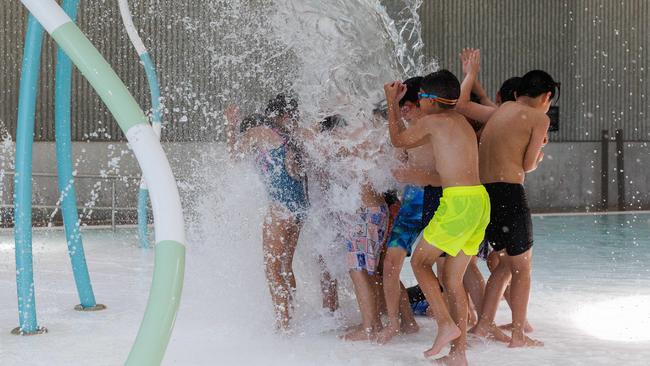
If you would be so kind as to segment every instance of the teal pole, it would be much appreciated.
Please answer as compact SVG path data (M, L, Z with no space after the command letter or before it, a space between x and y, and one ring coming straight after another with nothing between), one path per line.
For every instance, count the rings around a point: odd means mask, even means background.
M81 305L75 307L80 310L96 310L105 309L103 305L97 306L85 257L76 202L76 197L72 165L71 132L71 100L72 66L71 59L57 46L57 57L55 77L55 122L56 152L59 194L61 201L62 213L69 255L75 282ZM64 0L61 6L74 22L77 17L79 0Z
M46 332L46 328L40 328L37 323L35 296L35 290L33 278L32 231L32 157L35 111L40 69L40 61L43 36L43 28L31 14L28 18L20 82L18 112L17 119L15 177L14 183L15 241L16 272L19 318L19 327L13 330L13 334L34 334Z

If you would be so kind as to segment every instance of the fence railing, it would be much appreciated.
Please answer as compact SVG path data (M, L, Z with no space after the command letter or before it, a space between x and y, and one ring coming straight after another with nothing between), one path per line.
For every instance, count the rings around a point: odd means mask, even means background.
M134 206L121 207L117 205L117 183L126 181L135 183L136 191L141 178L142 177L118 175L98 175L80 174L74 176L75 181L88 179L106 181L110 182L111 202L110 206L94 206L90 207L84 206L76 206L80 210L86 210L90 209L100 211L110 211L111 219L111 229L116 230L116 214L120 211L132 211L137 212L137 200L133 200ZM31 207L35 209L52 210L60 210L60 205L49 205L35 204ZM35 178L41 177L44 178L55 178L59 175L52 173L34 173L31 175ZM0 209L5 210L14 208L13 202L7 203L4 202L4 197L0 197ZM15 175L15 171L4 171L5 180L11 177L12 182Z

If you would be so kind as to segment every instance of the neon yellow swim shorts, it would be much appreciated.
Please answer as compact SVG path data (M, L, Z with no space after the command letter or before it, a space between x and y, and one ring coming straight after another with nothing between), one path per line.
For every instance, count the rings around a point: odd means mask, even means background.
M456 256L461 250L467 255L476 255L485 235L485 231L490 221L490 197L482 184L477 186L461 186L444 188L439 208L423 232L423 236L426 242L452 256Z

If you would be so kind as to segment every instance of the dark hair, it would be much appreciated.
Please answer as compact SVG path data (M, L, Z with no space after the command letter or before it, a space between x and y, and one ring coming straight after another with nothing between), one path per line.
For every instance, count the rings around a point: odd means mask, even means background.
M522 78L516 76L510 78L503 82L499 90L499 93L502 103L509 101L516 101L515 92L521 83Z
M254 113L249 115L243 119L240 125L240 132L243 133L249 129L263 125L268 125L269 123L265 116L259 113Z
M418 94L421 88L422 82L424 78L420 76L416 76L418 77L413 77L408 79L403 82L406 87L406 93L399 102L399 106L402 107L406 102L410 102L414 104L418 105L418 101L419 99Z
M388 109L387 104L385 100L382 100L382 101L375 103L372 112L374 116L376 116L380 117L384 119L388 119Z
M320 132L333 131L335 128L347 126L347 121L340 115L332 115L326 117L321 121L319 122L320 126Z
M519 85L516 89L517 96L527 96L533 98L548 92L551 92L551 99L555 96L556 92L557 84L549 74L541 70L531 70L523 76Z
M460 83L456 76L448 70L443 69L425 76L422 82L421 88L424 92L432 94L450 101L456 101L460 95ZM455 107L455 103L444 103L440 101L436 101L441 109L452 109Z
M269 118L273 118L285 115L289 115L289 118L296 119L299 117L298 110L298 103L296 99L292 97L287 97L284 93L280 93L273 98L268 101L267 106L265 110L265 116Z
M390 206L399 202L399 199L396 190L390 190L388 191L383 193L383 196L384 200L388 206Z

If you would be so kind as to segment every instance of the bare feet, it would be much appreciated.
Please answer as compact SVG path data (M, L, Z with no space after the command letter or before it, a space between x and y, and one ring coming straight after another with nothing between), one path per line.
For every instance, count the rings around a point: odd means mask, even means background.
M345 334L342 338L347 341L375 341L377 338L377 331L372 328L358 328L360 329L353 330Z
M450 366L467 366L468 362L466 357L464 353L458 353L454 354L450 353L450 354L441 358L434 360L434 364Z
M540 341L530 338L529 337L522 334L520 335L516 335L514 333L511 341L508 347L510 348L529 347L543 347L544 343Z
M531 333L535 330L534 329L527 320L526 323L524 325L524 332L527 333ZM508 331L512 331L513 327L512 323L508 323L510 324L507 324L499 326L500 329Z
M505 343L509 343L513 340L504 333L494 324L487 327L482 326L480 322L476 326L469 331L469 333L474 335L480 337Z
M452 323L453 324L443 326L439 326L437 335L432 347L423 353L425 357L431 357L439 354L442 349L443 348L452 341L457 338L461 335L461 331L456 325Z
M378 334L377 338L377 342L382 345L388 343L392 338L400 333L400 328L396 326L389 322L388 326L384 327Z

